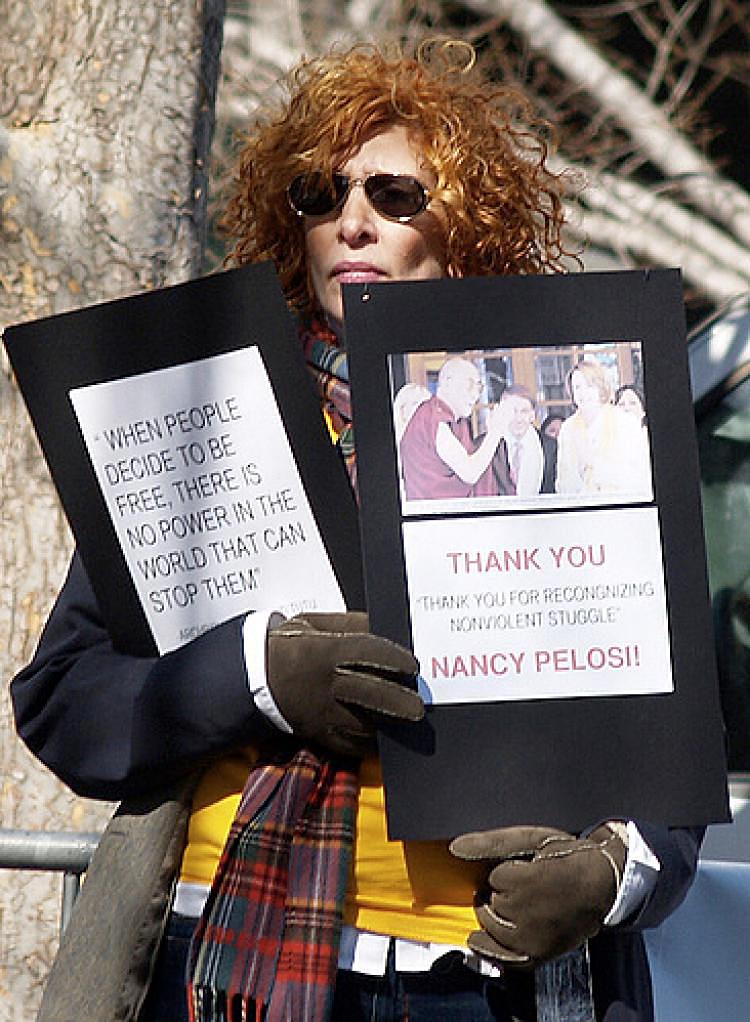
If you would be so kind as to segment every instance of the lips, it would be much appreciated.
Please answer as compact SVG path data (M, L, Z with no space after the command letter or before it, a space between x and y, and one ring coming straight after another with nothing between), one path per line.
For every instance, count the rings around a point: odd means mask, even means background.
M340 283L365 283L381 280L387 275L384 271L370 263L363 262L345 261L336 264L331 271L330 276Z

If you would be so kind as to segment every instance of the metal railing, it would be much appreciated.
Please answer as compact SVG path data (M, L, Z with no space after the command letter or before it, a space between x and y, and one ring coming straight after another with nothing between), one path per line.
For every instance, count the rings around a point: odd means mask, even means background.
M63 879L60 930L61 936L67 925L80 888L81 876L86 872L101 835L96 833L34 831L30 830L12 830L0 828L0 868L11 869L63 872Z

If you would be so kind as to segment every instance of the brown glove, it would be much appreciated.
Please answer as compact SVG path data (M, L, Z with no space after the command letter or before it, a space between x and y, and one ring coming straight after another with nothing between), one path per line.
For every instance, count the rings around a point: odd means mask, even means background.
M475 910L482 930L471 934L467 943L477 953L510 965L532 967L578 947L599 930L616 897L627 853L625 844L610 824L602 824L586 838L577 838L563 831L542 827L522 826L465 834L453 840L449 849L456 857L470 861L487 860L495 863L487 876L487 890L479 893Z
M392 719L419 721L425 713L421 697L410 687L420 667L411 652L391 641L369 633L367 615L357 612L343 613L311 613L293 617L268 633L266 670L269 689L280 712L299 739L341 755L361 757L372 747L377 727Z

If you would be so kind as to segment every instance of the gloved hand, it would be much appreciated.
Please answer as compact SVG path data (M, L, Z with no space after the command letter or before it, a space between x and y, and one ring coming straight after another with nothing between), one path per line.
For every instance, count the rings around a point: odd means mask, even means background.
M411 652L391 641L369 633L367 615L359 612L341 613L311 613L293 617L268 633L266 670L269 689L278 708L296 736L305 741L344 756L362 757L372 746L377 727L392 719L418 721L424 716L424 704L416 691L405 686L418 674L419 666Z
M470 861L485 860L495 864L489 871L486 891L479 893L476 913L482 930L471 934L467 943L477 953L513 966L532 967L580 946L587 939L597 933L615 900L627 855L626 844L610 824L602 824L586 838L577 838L563 831L543 827L519 826L462 835L451 841L450 850L456 857Z

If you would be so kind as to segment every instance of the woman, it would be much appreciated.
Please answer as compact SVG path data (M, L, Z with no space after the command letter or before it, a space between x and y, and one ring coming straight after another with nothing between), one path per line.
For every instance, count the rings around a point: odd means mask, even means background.
M618 388L615 394L615 405L621 408L626 412L636 417L642 426L646 426L645 401L642 392L633 384L624 384Z
M568 373L567 389L576 410L562 425L559 432L556 489L558 493L579 495L620 495L649 500L651 493L651 475L647 435L636 420L614 404L612 390L603 367L594 359L584 359Z
M141 1022L175 1022L187 1018L184 973L188 942L195 931L188 968L192 1018L338 1019L534 1019L532 973L497 965L534 965L579 944L606 924L608 933L591 942L600 1019L615 1020L620 1002L640 1005L636 1019L651 1018L647 971L639 937L618 925L625 919L652 926L680 901L693 874L696 835L617 823L600 827L586 841L541 829L516 828L460 838L455 844L389 842L385 833L382 783L372 738L379 719L419 719L420 700L393 682L413 676L418 666L407 651L367 633L362 614L310 615L266 629L270 615L255 614L228 622L154 661L124 656L113 649L77 557L33 661L12 686L19 729L32 750L77 791L96 797L141 799L137 813L122 816L121 826L139 827L144 799L176 825L183 793L167 803L163 785L199 774L173 908ZM533 122L523 97L473 81L446 58L433 69L425 59L389 58L371 47L305 62L288 77L289 97L279 110L266 114L247 139L225 224L235 239L234 263L273 258L290 305L301 314L300 341L320 387L325 412L355 478L345 368L341 287L344 282L555 270L560 264L563 182L546 168L546 144L516 121ZM152 971L176 840L158 830L165 851L146 901L153 921L133 938L134 960L117 989L117 1017L134 1017ZM525 894L511 911L513 927L503 926L495 911L506 878L492 868L510 847L529 840L539 845ZM79 979L59 997L75 998L86 984ZM298 811L280 804L279 791L300 803ZM47 1018L60 1020L48 987ZM235 842L222 849L234 815ZM547 856L549 842L565 854ZM633 895L632 876L645 886Z

